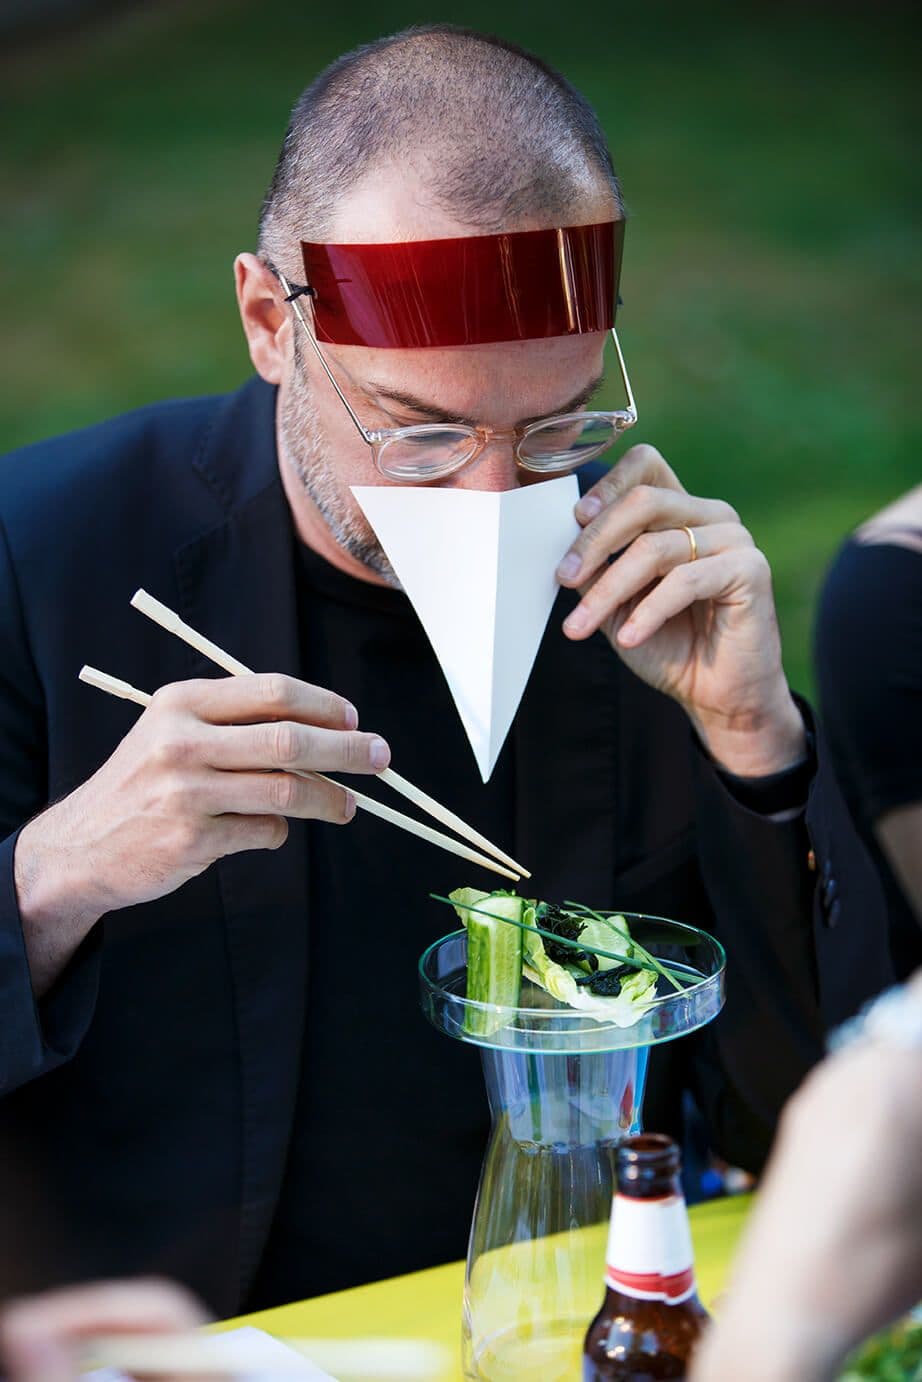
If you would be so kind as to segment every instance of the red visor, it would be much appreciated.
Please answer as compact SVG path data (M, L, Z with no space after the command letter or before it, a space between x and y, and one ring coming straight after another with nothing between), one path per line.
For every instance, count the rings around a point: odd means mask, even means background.
M606 330L613 325L622 257L624 221L599 224L492 235L383 244L322 244L301 241L307 284L311 288L317 337L325 343L392 348L454 346L572 335Z

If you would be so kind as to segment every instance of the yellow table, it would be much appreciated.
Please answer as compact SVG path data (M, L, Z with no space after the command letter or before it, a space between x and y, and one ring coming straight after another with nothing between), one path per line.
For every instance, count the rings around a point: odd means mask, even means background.
M407 1336L428 1339L448 1346L453 1357L459 1358L460 1320L464 1273L464 1263L451 1264L252 1314L221 1327L228 1328L245 1322L280 1337L351 1338L358 1333L387 1337ZM750 1198L744 1195L710 1202L691 1208L690 1217L699 1289L704 1304L711 1305L725 1286L727 1272L749 1209ZM463 1382L459 1362L436 1382ZM602 1295L601 1264L599 1302Z

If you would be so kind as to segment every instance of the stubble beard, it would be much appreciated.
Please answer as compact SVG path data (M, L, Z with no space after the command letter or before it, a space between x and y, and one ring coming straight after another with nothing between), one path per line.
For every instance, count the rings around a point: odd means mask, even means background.
M299 343L295 344L295 365L289 388L281 393L279 412L279 436L283 463L291 469L328 528L337 545L396 589L402 588L380 543L351 498L337 482L329 450L311 394L305 380Z

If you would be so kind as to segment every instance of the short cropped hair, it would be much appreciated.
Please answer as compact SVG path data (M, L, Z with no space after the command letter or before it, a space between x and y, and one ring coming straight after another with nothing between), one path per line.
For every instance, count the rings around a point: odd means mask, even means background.
M602 127L589 102L555 69L513 43L452 25L436 24L411 28L360 47L335 60L308 86L296 103L260 217L259 251L270 263L291 265L291 251L299 239L328 240L337 201L373 169L411 160L424 163L426 188L435 203L474 233L495 233L534 217L563 218L593 184L609 192L619 215L624 213L621 192Z

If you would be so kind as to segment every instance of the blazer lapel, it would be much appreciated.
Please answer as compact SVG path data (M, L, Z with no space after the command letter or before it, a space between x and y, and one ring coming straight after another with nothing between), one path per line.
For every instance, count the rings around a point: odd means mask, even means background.
M305 822L291 820L287 842L281 849L228 856L216 865L220 895L225 914L227 954L236 1016L241 1088L241 1222L240 1291L243 1298L255 1272L279 1194L294 1111L301 1057L307 954L307 838ZM194 464L224 503L225 519L174 555L182 618L256 671L276 671L298 676L300 663L292 526L277 471L274 429L274 391L253 384L236 395ZM223 675L195 653L191 676Z

